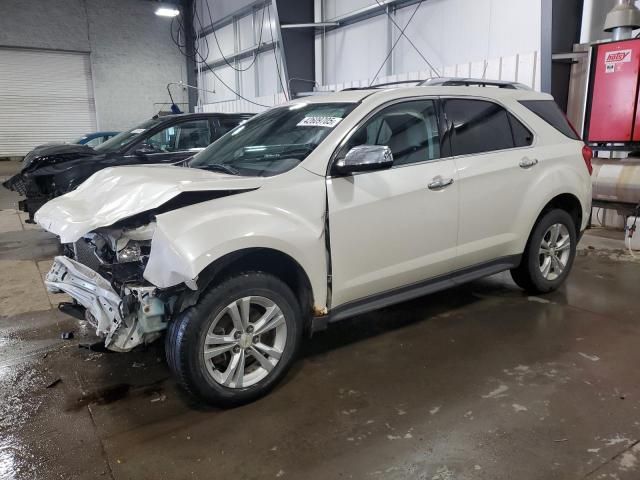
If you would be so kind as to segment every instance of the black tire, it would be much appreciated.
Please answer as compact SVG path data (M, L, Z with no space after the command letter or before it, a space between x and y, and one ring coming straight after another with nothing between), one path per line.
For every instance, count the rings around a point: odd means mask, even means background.
M576 254L577 238L575 223L568 211L558 209L546 211L539 219L529 237L520 265L516 268L511 270L511 275L515 283L526 291L532 293L547 293L555 290L564 282L570 271ZM570 241L569 255L561 274L553 279L545 278L540 268L541 257L539 253L543 238L548 229L555 224L561 224L567 229Z
M203 402L223 408L233 407L251 402L267 394L285 375L292 364L298 352L302 338L303 324L299 303L289 287L275 276L261 272L245 272L228 278L212 287L203 294L195 305L187 309L169 325L166 336L165 346L168 365L175 375L180 386L190 395ZM280 357L273 369L257 383L247 387L229 387L217 382L211 374L204 358L205 339L208 330L216 317L232 302L247 296L264 297L275 303L281 310L286 326L286 340ZM248 354L246 358L250 361L258 362Z

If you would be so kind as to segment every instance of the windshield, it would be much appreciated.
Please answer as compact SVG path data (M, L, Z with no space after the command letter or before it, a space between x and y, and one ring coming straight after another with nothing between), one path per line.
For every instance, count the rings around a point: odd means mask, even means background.
M94 150L104 153L114 152L131 143L141 134L153 127L161 121L160 119L151 119L127 131L122 132L108 140L94 147Z
M240 125L198 154L190 161L189 166L245 176L273 176L287 171L295 167L307 157L324 139L339 122L355 108L356 104L350 103L321 103L311 104L299 103L291 106L274 108Z

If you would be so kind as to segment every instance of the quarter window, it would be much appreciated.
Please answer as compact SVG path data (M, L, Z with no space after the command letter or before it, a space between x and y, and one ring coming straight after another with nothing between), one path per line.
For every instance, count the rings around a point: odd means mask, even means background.
M512 116L502 107L492 102L470 99L445 99L444 104L444 109L450 128L452 150L454 155L465 155L507 149L531 144L533 136L519 121Z
M515 147L521 147L530 146L533 141L533 134L515 117L509 112L509 119L512 131Z
M420 100L395 104L384 109L376 114L357 130L341 150L340 157L344 156L353 147L363 145L382 145L387 146L391 149L394 159L394 165L410 164L440 158L440 142L435 104L434 100Z

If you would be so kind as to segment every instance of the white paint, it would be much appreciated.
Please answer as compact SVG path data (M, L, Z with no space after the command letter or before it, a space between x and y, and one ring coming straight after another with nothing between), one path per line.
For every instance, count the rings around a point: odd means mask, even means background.
M600 360L600 357L596 355L587 354L582 352L578 352L580 356L584 357L585 358L594 362L596 362Z
M528 411L528 408L522 405L517 404L513 403L512 406L515 412L521 412Z
M454 480L455 478L455 473L446 466L443 466L438 468L435 474L431 478L431 480Z
M505 392L509 391L509 387L503 384L502 384L492 391L486 395L482 395L482 398L488 399L490 398L494 399L504 397L506 396Z
M598 453L600 450L600 448L591 448L586 450L588 451L586 452L593 453Z
M637 463L637 459L635 455L631 452L624 452L621 457L619 463L620 469L624 471L631 470L635 470Z
M540 303L544 304L547 304L552 303L549 300L542 298L534 296L529 296L527 301Z
M441 407L442 406L437 406L433 408L428 412L432 415L434 415L436 414L440 411Z
M615 435L617 436L606 439L601 440L604 442L605 446L612 446L620 444L627 444L631 443L631 439L627 437L618 434Z

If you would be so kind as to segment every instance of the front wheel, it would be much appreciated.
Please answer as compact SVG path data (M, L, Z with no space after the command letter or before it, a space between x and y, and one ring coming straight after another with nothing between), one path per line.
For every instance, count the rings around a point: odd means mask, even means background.
M293 362L301 341L302 335L300 307L293 293L286 284L274 276L260 272L250 272L231 277L212 288L202 295L196 305L187 309L170 326L167 332L166 347L167 360L182 387L192 395L208 403L223 407L237 406L253 401L269 392L284 376Z
M532 293L546 293L557 289L568 276L576 254L577 238L575 223L570 214L563 210L555 209L547 212L543 215L533 229L528 242L520 265L511 271L512 278L518 286Z

